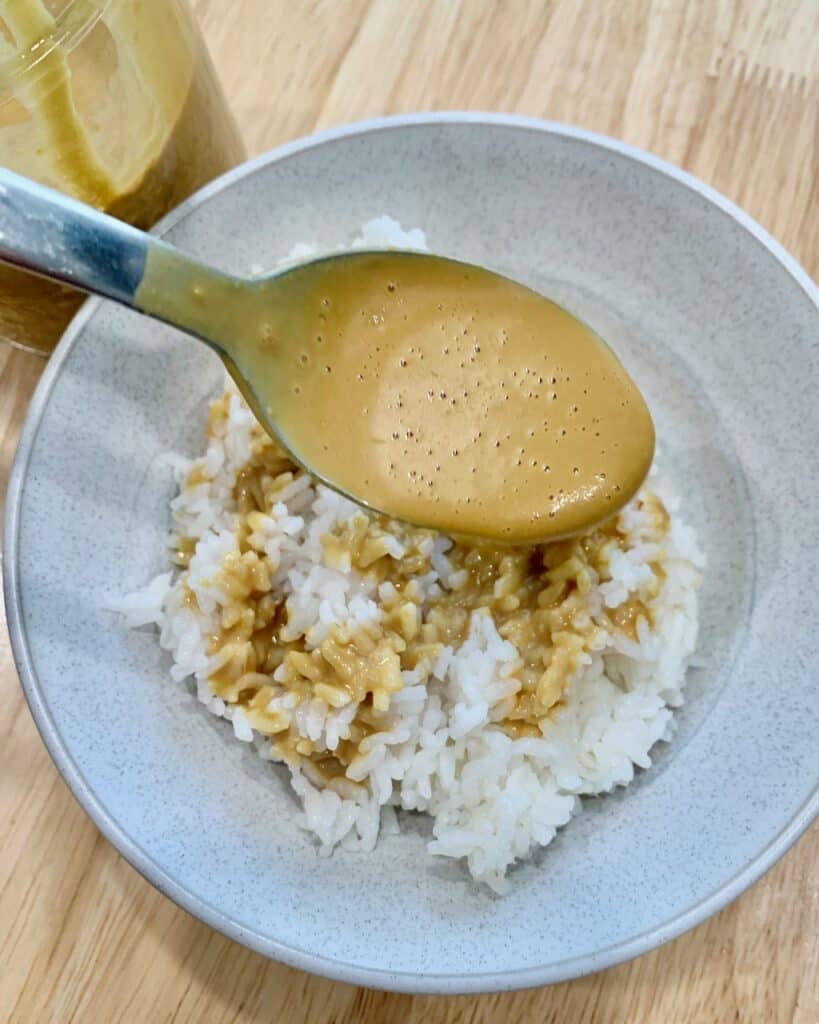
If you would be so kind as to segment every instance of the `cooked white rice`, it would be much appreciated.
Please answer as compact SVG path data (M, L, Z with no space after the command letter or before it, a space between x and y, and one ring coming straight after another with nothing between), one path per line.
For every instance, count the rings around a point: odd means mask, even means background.
M254 744L262 758L279 758L274 740L286 726L292 784L303 806L300 823L315 835L320 849L372 849L380 833L398 829L397 808L429 814L433 821L432 854L464 859L473 877L502 892L508 867L537 846L545 846L579 808L579 798L629 784L637 767L649 768L653 744L673 736L673 709L682 702L687 661L696 643L700 555L692 531L679 520L676 499L656 480L617 517L617 544L609 544L603 569L592 573L571 627L586 637L552 707L524 732L506 727L526 659L488 607L472 609L464 635L400 672L399 686L382 699L388 705L329 783L312 762L348 744L363 704L316 686L308 693L288 687L282 666L267 675L255 671L254 684L268 703L257 712L242 693L213 684L226 666L228 645L214 649L212 638L232 623L238 594L225 585L224 566L243 546L253 550L258 583L283 609L280 638L309 654L322 648L335 626L378 638L396 601L389 582L356 568L327 545L327 536L342 536L362 510L300 472L283 474L253 520L251 536L242 540L235 494L237 476L252 460L260 429L240 397L229 386L202 458L173 460L180 494L172 501L172 548L187 538L187 567L166 572L118 604L129 627L157 624L162 647L172 654L171 677L177 682L193 677L199 700L214 714L230 720L237 740ZM419 626L438 597L462 585L449 539L423 534L413 541L399 528L379 532L382 564L399 565L413 542L424 571L410 576ZM381 218L366 225L356 245L424 248L422 232L404 233L392 220ZM612 616L632 601L644 612L625 628L614 628ZM294 753L301 737L309 757ZM304 246L292 255L303 258L312 251Z

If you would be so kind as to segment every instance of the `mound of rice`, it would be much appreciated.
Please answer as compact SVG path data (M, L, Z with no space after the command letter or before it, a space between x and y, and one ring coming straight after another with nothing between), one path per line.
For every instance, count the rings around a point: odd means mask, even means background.
M300 471L265 435L231 384L211 407L206 453L196 460L175 460L179 494L172 502L171 546L176 567L118 604L130 627L156 623L176 682L193 677L199 699L209 711L230 721L237 740L254 744L261 757L285 763L303 808L301 824L315 835L320 849L372 849L381 831L397 830L396 808L427 813L433 820L432 854L464 859L474 878L502 892L508 866L550 840L579 808L579 798L629 784L637 767L648 768L653 745L673 735L672 709L681 703L687 662L696 642L700 557L692 531L679 520L676 501L665 486L652 480L612 522L581 537L524 550L467 544L370 515ZM367 225L357 245L424 247L422 232L405 233L383 217Z

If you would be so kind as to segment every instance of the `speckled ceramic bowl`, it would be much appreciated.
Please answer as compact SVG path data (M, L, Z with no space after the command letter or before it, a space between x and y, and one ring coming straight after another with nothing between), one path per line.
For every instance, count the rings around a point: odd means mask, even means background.
M496 268L559 299L611 341L651 402L664 464L684 497L684 515L696 526L710 562L702 591L702 639L677 737L627 791L592 801L547 850L513 872L510 894L500 899L470 882L461 866L426 856L421 824L383 841L372 855L319 856L293 822L294 803L284 777L231 738L228 725L205 714L185 686L172 684L154 634L126 631L106 609L109 598L138 587L167 564L164 543L172 485L160 455L172 448L192 455L200 449L208 398L221 382L221 365L203 346L107 303L88 302L64 338L34 397L11 480L6 541L6 601L17 664L36 722L63 776L101 830L139 871L187 910L240 942L298 967L366 985L414 991L474 991L537 985L589 972L646 951L712 914L757 878L797 837L818 810L819 606L816 587L819 526L815 444L819 435L817 291L790 257L740 211L699 182L624 145L563 127L496 115L437 115L373 122L290 144L225 176L169 216L159 228L172 242L231 272L275 262L301 240L328 246L349 241L363 221L385 212L426 230L432 250Z

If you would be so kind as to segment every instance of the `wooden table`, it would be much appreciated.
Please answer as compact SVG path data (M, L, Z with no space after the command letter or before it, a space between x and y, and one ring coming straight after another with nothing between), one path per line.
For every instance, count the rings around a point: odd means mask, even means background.
M580 124L651 150L695 173L746 208L816 276L819 271L819 2L812 0L575 0L197 0L197 11L252 154L318 128L389 112L450 108L512 111ZM710 921L660 950L596 976L539 990L498 996L447 998L394 996L321 980L263 959L209 930L158 894L106 843L69 794L42 746L20 692L3 623L0 636L0 1021L27 1022L274 1022L318 1024L389 1021L459 1024L498 1022L784 1022L819 1022L819 828L814 827L761 882ZM25 408L44 364L0 345L0 486L3 491Z

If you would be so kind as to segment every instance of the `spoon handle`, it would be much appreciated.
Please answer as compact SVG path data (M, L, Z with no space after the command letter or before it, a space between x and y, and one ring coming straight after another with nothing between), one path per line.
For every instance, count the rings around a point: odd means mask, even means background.
M186 279L193 279L203 274L228 281L232 279L223 276L162 241L94 208L0 167L0 260L4 261L81 290L109 298L201 336L201 325L190 323L184 313L178 314L168 302L161 283L154 282L138 296L149 256L161 257L162 266L173 269L175 276L167 291Z
M144 233L93 208L5 169L0 169L0 259L72 286L131 305L144 271L149 245L161 244Z

